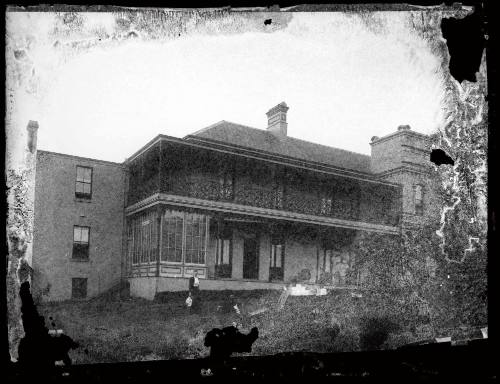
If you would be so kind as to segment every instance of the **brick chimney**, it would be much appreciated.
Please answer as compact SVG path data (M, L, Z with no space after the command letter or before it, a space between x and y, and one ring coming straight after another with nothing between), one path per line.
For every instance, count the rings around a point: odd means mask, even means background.
M272 133L281 136L287 136L287 128L286 115L289 108L285 102L281 102L281 103L270 109L266 114L268 118L268 125L267 130Z
M37 133L39 126L37 121L34 121L30 120L27 126L28 136L28 141L27 143L29 152L33 154L36 150L37 146Z
M404 166L409 167L415 167L419 168L426 165L430 165L427 153L429 142L429 138L425 135L412 131L410 125L400 125L397 129L397 131L383 137L373 136L371 139L371 171L375 174L397 169Z

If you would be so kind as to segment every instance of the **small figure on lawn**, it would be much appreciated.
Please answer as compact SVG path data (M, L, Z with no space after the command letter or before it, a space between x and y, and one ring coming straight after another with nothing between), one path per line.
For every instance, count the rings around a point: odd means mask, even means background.
M199 290L200 282L198 277L198 273L196 270L193 275L193 276L190 277L189 282L189 290L192 296L196 296L198 294Z
M199 290L200 282L198 276L198 272L196 271L195 270L193 276L190 277L189 282L189 291L192 302L192 306L193 310L198 309L199 305Z
M232 318L233 318L236 323L241 323L243 319L243 317L241 309L234 295L232 293L229 297L229 299L226 304L226 313L230 313Z
M231 302L232 310L234 310L237 315L239 316L241 315L241 311L238 305L238 303L235 298L234 295L231 295L230 298L231 298Z
M186 304L187 310L188 308L188 313L192 312L191 311L192 304L193 302L191 294L191 291L190 293L189 291L188 296L185 302Z

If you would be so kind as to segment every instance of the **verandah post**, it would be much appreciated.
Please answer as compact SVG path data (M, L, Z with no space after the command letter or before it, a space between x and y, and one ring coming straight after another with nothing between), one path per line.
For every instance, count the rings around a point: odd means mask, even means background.
M162 232L162 209L161 205L158 205L157 210L157 251L156 276L159 277L160 275L161 262Z
M318 227L317 233L316 244L316 254L317 258L316 273L316 283L318 283L320 278L319 274L320 272L319 261L320 263L320 257L321 237L321 231Z

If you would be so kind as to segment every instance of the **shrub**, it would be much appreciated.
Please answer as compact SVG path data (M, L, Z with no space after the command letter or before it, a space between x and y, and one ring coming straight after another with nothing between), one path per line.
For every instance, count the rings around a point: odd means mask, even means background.
M331 284L333 276L330 272L326 272L326 273L321 274L320 279L319 277L318 283L323 285L327 284Z
M399 325L389 318L387 317L367 317L361 318L360 347L364 350L379 350L388 338L389 334L400 329Z
M293 276L290 280L293 284L295 284L308 281L311 279L311 273L309 269L302 269L297 275Z

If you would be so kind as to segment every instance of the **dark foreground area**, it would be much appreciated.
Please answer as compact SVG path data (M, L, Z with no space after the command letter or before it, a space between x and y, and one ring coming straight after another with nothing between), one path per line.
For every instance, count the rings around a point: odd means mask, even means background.
M93 382L117 382L121 383L142 382L166 382L170 378L178 377L188 382L192 380L213 380L224 376L261 379L306 379L310 377L325 378L329 381L342 382L377 382L388 379L424 382L446 382L450 381L479 383L496 381L496 374L492 360L494 355L489 347L488 339L470 341L465 345L453 345L449 343L437 343L407 347L392 351L351 352L324 354L301 352L279 354L271 356L251 356L230 358L225 366L218 366L209 359L172 360L120 363L86 364L63 367L56 367L49 377L43 378L36 372L21 372L14 362L8 373L8 382L22 382L34 380L41 382L48 378L51 382Z

